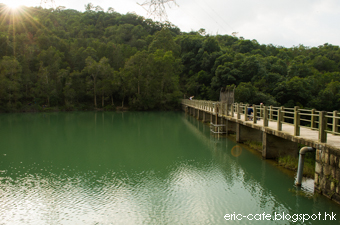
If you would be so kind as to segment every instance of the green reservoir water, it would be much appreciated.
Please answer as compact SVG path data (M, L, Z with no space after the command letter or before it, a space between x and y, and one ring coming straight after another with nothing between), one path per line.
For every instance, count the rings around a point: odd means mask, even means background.
M227 138L219 138L210 134L208 126L181 112L74 112L70 113L10 114L0 114L0 224L18 225L23 224L87 224L91 225L108 224L279 224L340 224L340 206L323 196L312 194L313 182L305 182L301 190L294 186L294 176L281 170L272 164Z

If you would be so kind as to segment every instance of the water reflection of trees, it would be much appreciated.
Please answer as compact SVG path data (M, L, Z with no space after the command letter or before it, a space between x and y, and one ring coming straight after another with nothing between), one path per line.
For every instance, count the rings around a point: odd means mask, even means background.
M276 167L250 152L245 149L239 157L234 157L231 153L231 149L238 144L237 143L225 137L211 134L207 131L208 126L205 125L193 117L187 115L185 124L199 137L198 139L205 145L209 146L214 158L219 164L226 183L229 189L238 188L238 182L242 183L242 185L254 198L258 199L259 204L257 210L264 210L274 212L285 212L302 213L308 211L314 210L318 208L323 210L319 201L311 200L304 197L292 194L289 190L294 188L294 180L288 175L280 172Z

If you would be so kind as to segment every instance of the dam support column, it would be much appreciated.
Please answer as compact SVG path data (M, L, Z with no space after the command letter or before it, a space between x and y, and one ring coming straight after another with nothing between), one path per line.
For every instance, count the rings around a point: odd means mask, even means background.
M207 112L203 111L202 112L202 121L205 122L209 121L209 115L207 115Z
M198 110L198 115L197 119L199 120L203 120L203 117L204 111Z
M247 141L251 141L262 142L262 131L248 126L237 123L236 126L236 141L240 143L246 142Z
M224 118L222 118L223 123L225 126L223 131L224 131L227 136L228 136L228 119Z
M210 115L210 121L211 123L215 123L216 119L216 114L215 116L212 112Z
M234 134L236 133L236 129L237 123L233 121L229 120L227 120L226 129L227 129L227 133L231 133Z
M299 149L298 148L298 143L293 142L289 140L273 135L263 132L262 153L262 157L265 159L273 159L277 158L281 156L285 156L289 155L293 157L297 157Z

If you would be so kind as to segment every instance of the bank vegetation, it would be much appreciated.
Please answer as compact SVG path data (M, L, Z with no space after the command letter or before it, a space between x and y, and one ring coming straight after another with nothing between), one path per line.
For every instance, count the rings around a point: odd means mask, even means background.
M289 108L297 105L303 108L313 108L329 111L340 109L340 47L326 43L315 47L309 47L301 45L290 48L261 44L256 41L229 35L207 35L204 29L187 33L170 23L161 23L130 13L123 15L111 9L105 12L99 7L87 7L84 12L61 8L53 9L46 9L39 7L23 7L17 11L12 11L0 3L0 112L54 110L75 110L96 109L111 110L117 107L128 107L135 110L170 110L178 108L181 98L194 95L196 99L218 100L221 88L231 85L236 85L236 101L257 104L261 102L267 105L283 105Z

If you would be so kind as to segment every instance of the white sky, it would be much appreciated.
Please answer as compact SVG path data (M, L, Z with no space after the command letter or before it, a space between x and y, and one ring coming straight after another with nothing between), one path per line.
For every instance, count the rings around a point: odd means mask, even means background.
M277 46L292 47L301 44L305 46L314 47L327 43L340 46L340 0L232 0L175 0L180 7L172 6L171 8L167 7L169 21L185 32L194 31L204 28L208 34L214 35L219 34L223 35L226 34L230 35L234 32L238 32L238 36L250 40L255 39L261 44L272 44ZM109 7L113 8L118 12L122 14L129 12L134 12L144 17L148 18L147 11L137 4L145 2L145 0L55 0L56 6L63 6L80 11L84 11L84 4L91 3L95 6L100 5L106 12ZM15 2L30 6L39 6L41 0L0 0L1 3Z

